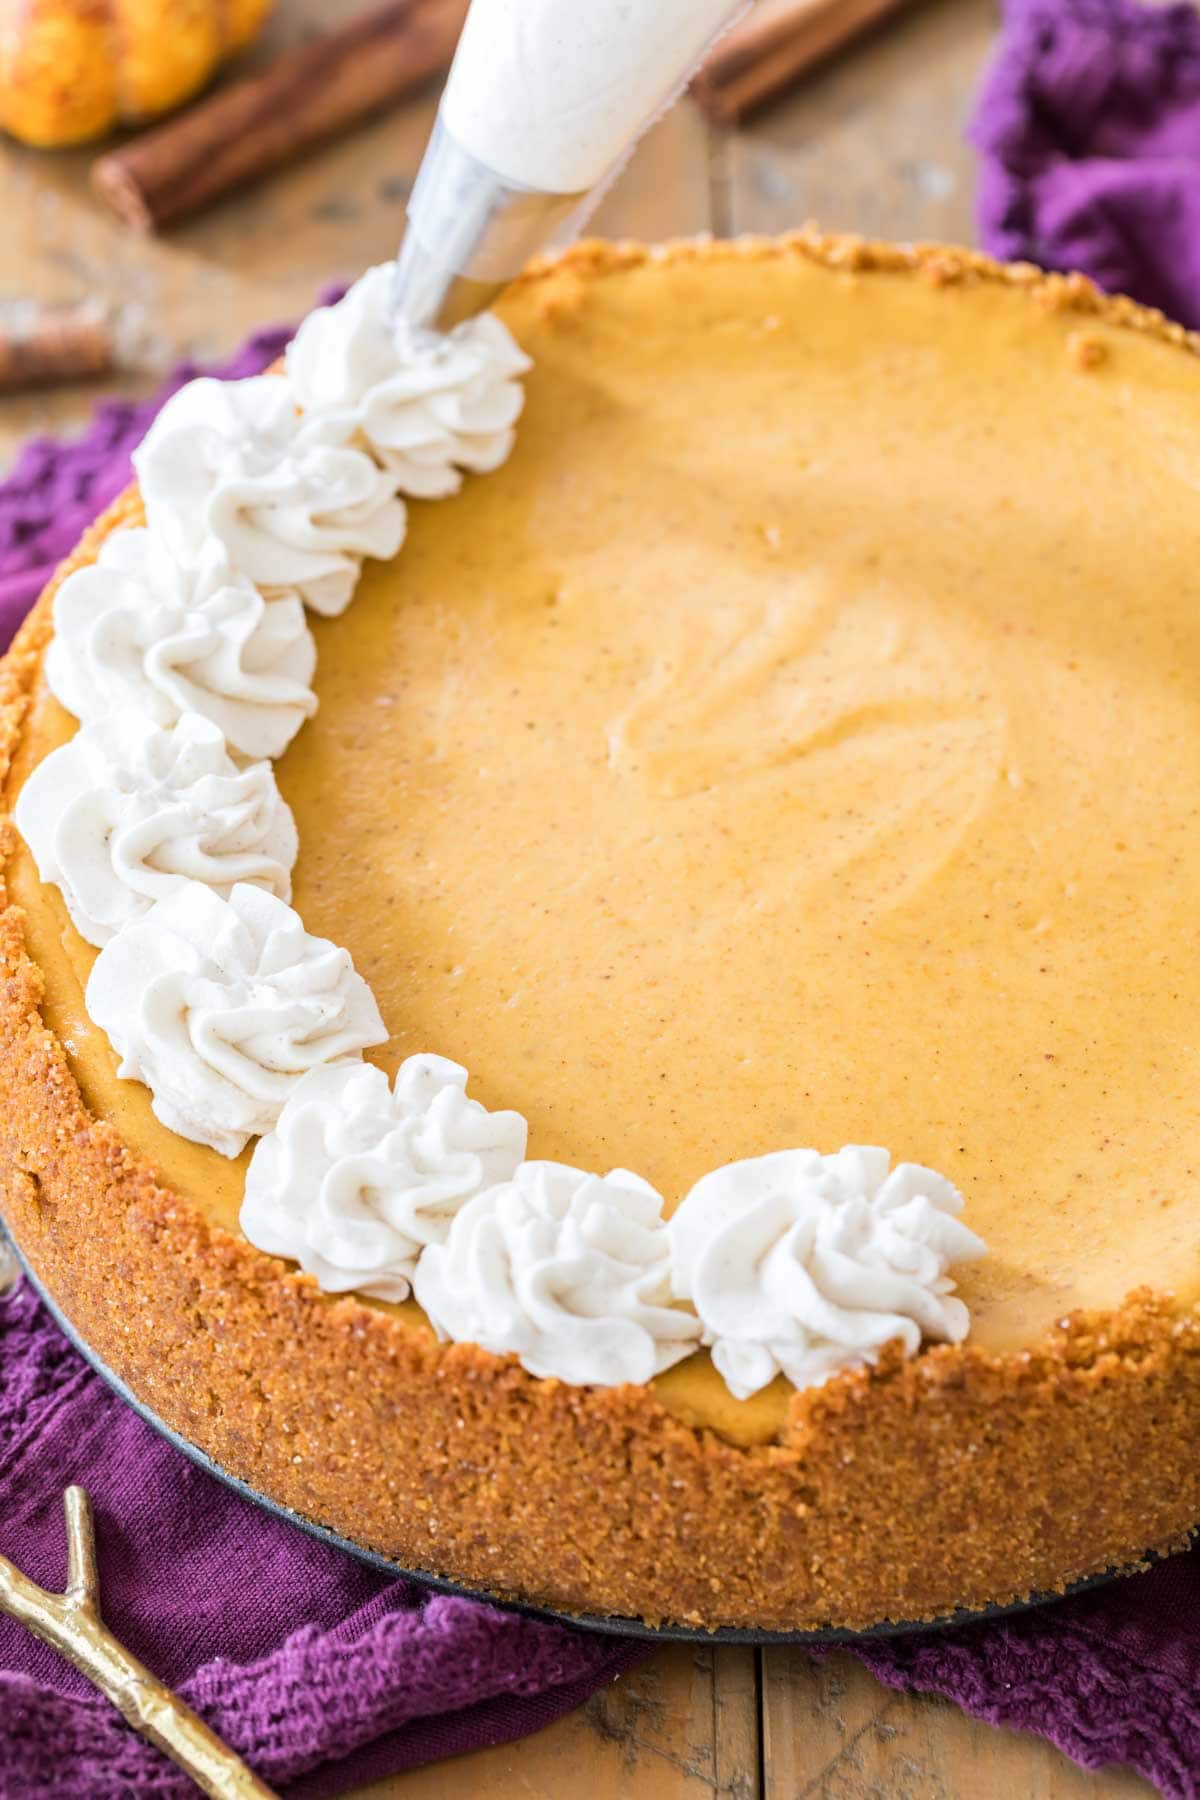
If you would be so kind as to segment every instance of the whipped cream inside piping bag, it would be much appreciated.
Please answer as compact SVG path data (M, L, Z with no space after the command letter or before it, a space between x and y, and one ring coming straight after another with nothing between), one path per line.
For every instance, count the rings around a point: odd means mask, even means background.
M345 949L310 935L288 903L296 830L268 766L314 710L315 646L301 600L329 614L349 603L364 555L393 556L405 534L404 494L430 499L454 493L466 472L495 469L510 452L528 361L498 320L480 316L443 337L391 325L387 265L306 321L288 354L286 373L237 383L193 382L169 401L136 456L148 526L118 530L57 591L45 679L83 729L32 772L16 813L43 879L58 884L80 934L101 948L86 988L86 1008L169 1130L232 1157L256 1136L240 1221L251 1243L296 1262L324 1288L402 1300L412 1289L440 1336L516 1356L530 1373L579 1384L645 1383L705 1343L732 1393L745 1398L782 1373L800 1387L874 1360L885 1342L961 1341L969 1323L948 1271L985 1248L960 1221L961 1197L943 1177L872 1148L785 1151L729 1165L701 1179L667 1225L660 1196L639 1176L526 1160L526 1121L467 1096L468 1071L438 1055L409 1056L392 1083L362 1053L388 1039L376 1002ZM473 12L519 34L525 6L478 0ZM605 0L579 29L611 28L624 0Z
M622 0L472 0L441 105L444 126L469 154L516 186L558 193L579 193L599 183L647 124L675 98L714 38L748 4L748 0L654 0L648 5Z
M290 900L290 874L299 847L294 821L267 762L237 768L216 725L196 713L186 713L169 729L134 713L121 713L85 727L36 766L20 791L14 818L33 854L43 880L58 885L76 928L88 942L101 947L124 925L188 880L199 881L226 898L238 881L261 886L285 901Z
M473 0L409 202L393 285L395 311L416 326L444 325L472 315L537 252L569 242L577 234L643 131L677 98L710 44L748 5L750 0L587 0Z

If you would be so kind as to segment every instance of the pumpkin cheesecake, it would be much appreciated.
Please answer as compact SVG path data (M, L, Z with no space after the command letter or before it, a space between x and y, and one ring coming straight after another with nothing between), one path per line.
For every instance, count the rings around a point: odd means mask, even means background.
M530 268L461 348L462 378L367 373L368 343L315 314L281 375L181 399L138 456L139 478L64 564L3 664L2 1213L19 1249L82 1337L160 1419L269 1498L411 1568L572 1613L784 1629L920 1620L1049 1591L1180 1543L1200 1518L1200 565L1200 342L1156 315L1070 280L944 248L912 251L808 236L648 249L590 244ZM190 818L184 849L149 853L130 783ZM298 1006L329 1042L295 1075Z

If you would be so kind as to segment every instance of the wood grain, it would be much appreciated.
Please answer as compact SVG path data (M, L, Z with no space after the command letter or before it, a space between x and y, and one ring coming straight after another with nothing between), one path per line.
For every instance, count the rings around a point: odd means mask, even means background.
M762 1713L766 1800L921 1800L1149 1800L1154 1789L1130 1772L1089 1773L1073 1765L1045 1741L1024 1733L999 1731L969 1719L948 1703L931 1697L916 1698L884 1689L849 1655L837 1654L819 1662L787 1647L764 1651Z
M661 1800L756 1800L761 1791L758 1761L758 1717L754 1650L673 1646L534 1738L478 1753L454 1763L435 1765L358 1789L352 1800L445 1800L451 1795L478 1800Z
M904 1695L883 1688L847 1653L817 1660L789 1648L761 1652L761 1720L754 1650L672 1646L603 1695L531 1739L379 1782L355 1792L349 1800L519 1800L565 1800L584 1793L592 1800L824 1800L1153 1800L1150 1785L1128 1771L1088 1772L1078 1768L1042 1739L977 1723L937 1698Z
M728 231L776 231L814 219L827 228L903 240L973 241L974 159L963 133L997 18L993 0L924 0L820 68L783 102L763 112L723 142L726 192L722 223Z
M671 1646L574 1714L532 1738L361 1788L356 1800L712 1800L1134 1800L1152 1790L1127 1773L1084 1774L1042 1741L977 1724L938 1700L886 1692L845 1655L819 1663L791 1651ZM993 0L926 0L838 57L740 132L720 132L687 103L670 114L645 141L597 214L596 228L615 237L787 229L815 215L827 226L902 238L972 238L972 161L960 134L995 26ZM14 146L0 146L0 293L70 303L91 293L142 307L155 363L120 391L147 391L167 362L184 353L207 358L228 352L257 322L300 315L320 285L392 254L402 229L404 203L434 114L432 89L383 118L157 240L135 240L101 212L86 189L90 153L39 156ZM0 399L0 465L31 431L77 429L104 387ZM367 0L282 0L257 60L361 11Z
M716 43L692 82L691 92L709 117L722 124L736 123L793 85L825 59L905 4L908 0L758 0L749 13Z

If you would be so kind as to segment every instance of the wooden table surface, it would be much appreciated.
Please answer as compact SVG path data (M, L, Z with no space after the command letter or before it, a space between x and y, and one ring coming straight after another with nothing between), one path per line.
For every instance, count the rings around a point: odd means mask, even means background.
M585 1791L591 1800L757 1800L1116 1800L1151 1794L1150 1786L1124 1771L1085 1774L1038 1739L973 1723L944 1702L886 1692L845 1653L817 1662L789 1649L671 1646L574 1714L531 1739L390 1779L360 1791L359 1800L561 1800ZM781 230L809 220L873 235L972 241L973 162L961 132L995 27L993 0L923 0L738 132L712 130L688 102L675 109L644 143L596 219L598 232L637 237ZM97 292L138 310L149 366L111 386L112 392L149 392L170 360L185 354L207 359L228 351L257 323L299 316L322 284L391 255L402 230L404 203L437 103L433 92L160 240L136 240L112 224L88 195L88 153L38 154L10 146L0 151L0 293L66 300ZM0 400L0 467L32 430L74 430L106 387L94 386ZM281 0L263 52L361 8L362 0Z

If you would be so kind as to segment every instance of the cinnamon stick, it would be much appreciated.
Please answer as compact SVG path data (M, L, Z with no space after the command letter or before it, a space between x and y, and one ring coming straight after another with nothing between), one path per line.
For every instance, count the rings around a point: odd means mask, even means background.
M113 323L107 308L93 300L70 306L40 306L32 301L0 302L0 393L59 382L94 378L111 370L117 357Z
M717 42L692 82L692 93L711 118L720 123L734 123L785 90L817 64L867 28L900 9L907 0L759 0L747 17Z
M123 221L146 233L199 210L234 189L293 159L410 93L449 66L467 9L467 0L392 0L364 16L280 56L264 73L227 86L172 121L99 158L92 170L93 188Z

